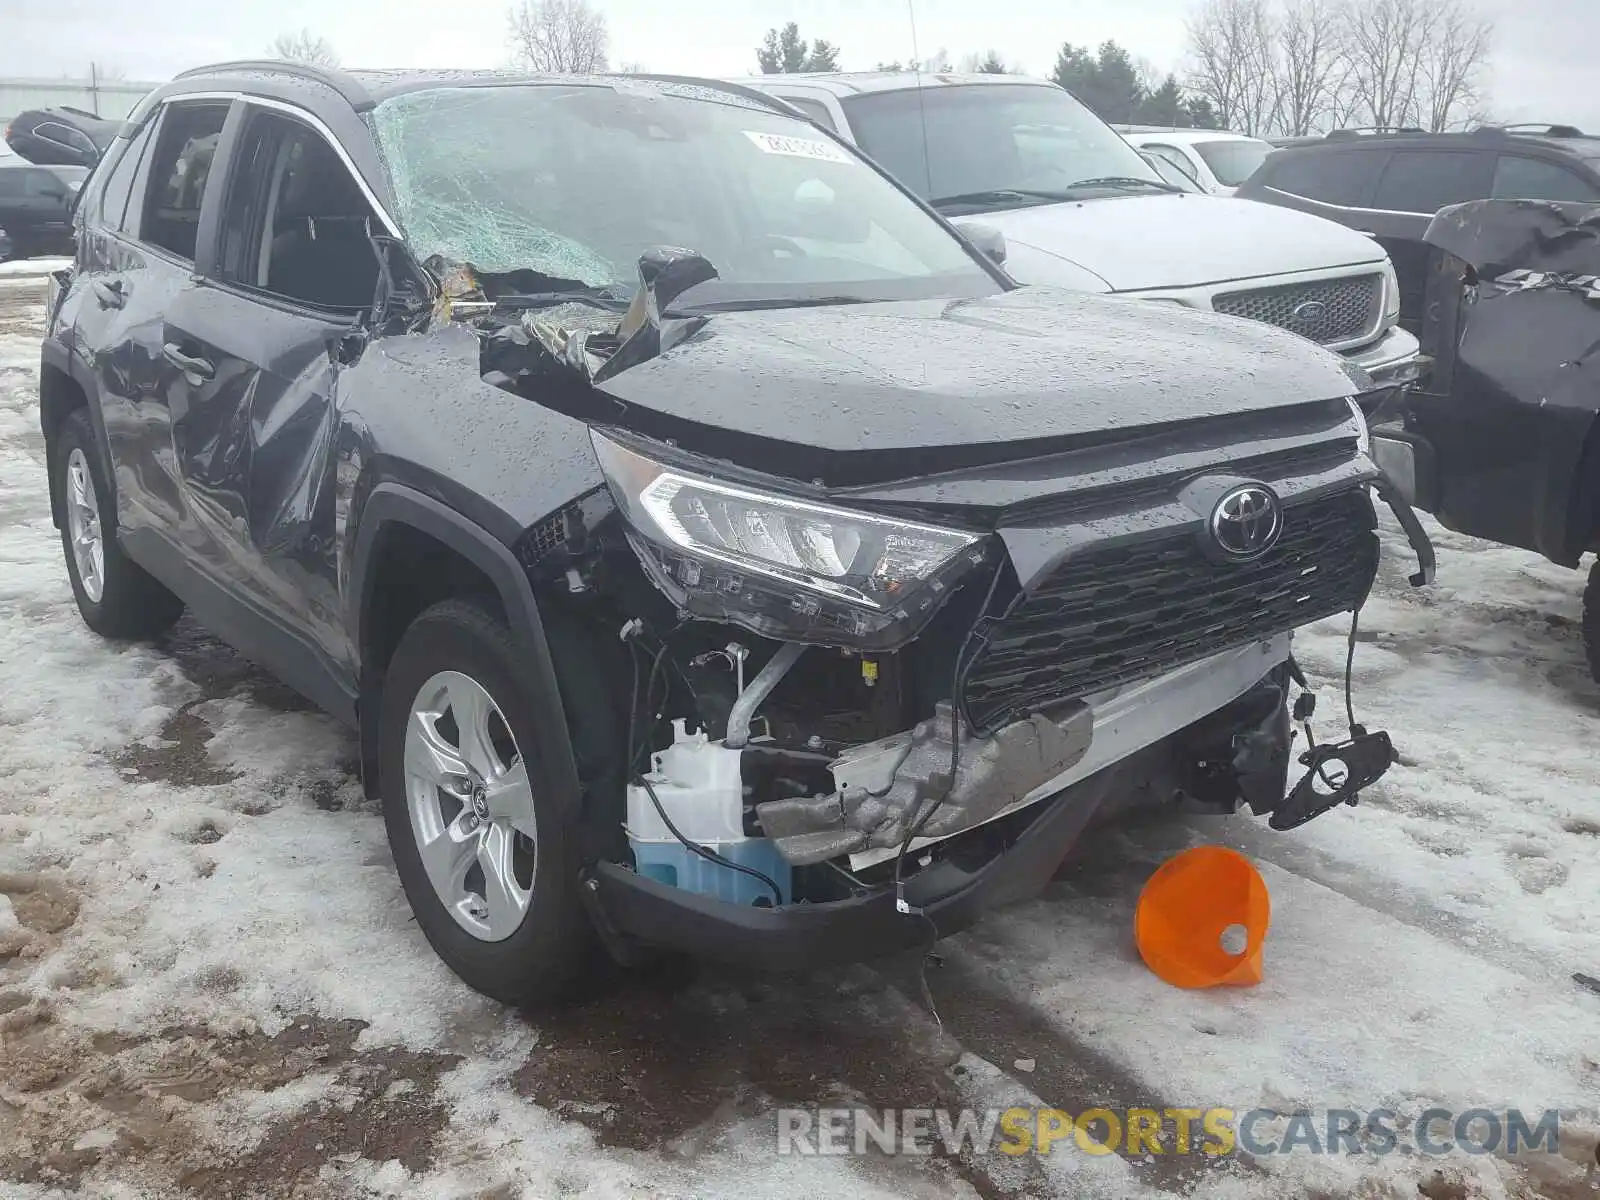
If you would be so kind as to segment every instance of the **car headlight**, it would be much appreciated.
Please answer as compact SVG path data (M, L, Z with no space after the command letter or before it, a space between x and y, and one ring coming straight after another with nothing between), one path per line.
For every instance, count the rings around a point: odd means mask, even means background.
M911 638L943 603L952 584L985 559L981 534L878 516L723 481L649 457L604 434L592 432L594 448L612 492L630 527L630 542L654 580L679 607L691 613L741 624L764 636L803 641L845 643L884 650Z
M1372 447L1369 425L1357 399L1353 397L1347 399L1352 416L1357 426L1357 439L1358 451L1364 455L1370 455Z
M1383 294L1383 312L1382 329L1387 330L1398 322L1400 311L1400 290L1397 275L1392 263L1386 261L1384 271Z

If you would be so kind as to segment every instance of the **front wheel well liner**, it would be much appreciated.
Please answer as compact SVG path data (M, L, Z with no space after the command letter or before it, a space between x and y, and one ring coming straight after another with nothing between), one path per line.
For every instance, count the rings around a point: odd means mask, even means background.
M562 701L538 604L527 576L509 548L473 522L432 497L405 486L386 482L374 488L362 508L351 556L349 631L360 656L358 715L364 785L370 797L377 792L377 722L386 664L406 627L427 607L451 595L474 597L504 619L521 648L536 704L540 743L534 748L544 786L566 804L577 805L581 794Z

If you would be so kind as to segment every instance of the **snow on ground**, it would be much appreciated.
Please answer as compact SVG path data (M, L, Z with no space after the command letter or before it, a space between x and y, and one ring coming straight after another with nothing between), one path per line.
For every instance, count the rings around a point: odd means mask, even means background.
M155 646L110 646L84 630L71 600L48 510L35 392L39 310L0 310L0 1196L257 1195L483 1197L799 1196L1417 1196L1579 1195L1600 1099L1600 998L1571 983L1574 970L1600 975L1600 689L1587 679L1577 628L1581 575L1433 528L1442 565L1435 589L1410 591L1403 543L1388 529L1385 571L1364 616L1355 673L1358 718L1392 731L1405 761L1362 802L1283 836L1248 818L1143 821L1096 834L1047 894L952 940L926 978L943 1027L921 1008L915 962L900 961L788 980L695 968L655 971L564 1012L519 1018L468 992L435 961L410 919L344 732L186 622ZM823 1158L776 1155L775 1106L822 1103L891 1107L1140 1105L1294 1109L1561 1108L1570 1161L1287 1156L1221 1162L1094 1155ZM1141 966L1131 946L1131 912L1141 882L1171 852L1206 840L1235 845L1261 863L1275 907L1261 986L1197 994L1166 988ZM1300 659L1322 686L1320 734L1338 734L1346 623L1327 622L1298 639Z
M41 257L43 258L17 259L0 262L0 278L19 278L42 277L54 271L70 268L74 261L68 257Z

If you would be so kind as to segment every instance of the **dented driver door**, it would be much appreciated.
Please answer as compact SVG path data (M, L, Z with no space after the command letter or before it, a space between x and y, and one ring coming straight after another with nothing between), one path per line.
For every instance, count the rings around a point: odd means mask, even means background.
M183 413L173 419L179 469L196 521L204 523L210 566L222 584L224 614L207 621L224 627L228 639L331 713L352 714L356 672L338 589L335 490L342 352L375 293L378 263L371 238L371 209L335 150L310 122L275 107L245 101L228 151L226 201L216 220L215 254L204 285L167 312L169 357L188 384Z
M349 319L312 314L218 286L188 292L168 314L169 343L177 343L190 371L184 412L174 414L174 437L182 483L193 519L205 525L211 567L240 610L229 640L273 665L294 687L335 712L339 708L325 693L334 682L352 674L337 592L334 547L334 449L338 424L335 406L338 346L349 329Z

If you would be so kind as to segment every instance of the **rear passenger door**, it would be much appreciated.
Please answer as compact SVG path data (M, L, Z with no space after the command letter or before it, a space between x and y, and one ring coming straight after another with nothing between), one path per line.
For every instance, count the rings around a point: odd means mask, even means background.
M1394 263L1401 287L1401 324L1420 336L1430 269L1436 252L1423 240L1427 229L1439 209L1489 196L1495 155L1478 149L1399 149L1395 150L1378 181L1372 204L1374 232Z
M168 313L166 349L188 370L187 411L174 433L183 483L221 552L218 564L229 590L246 600L255 628L238 630L229 639L266 661L294 687L336 712L341 701L329 689L354 672L338 593L334 497L338 429L337 382L345 340L373 301L379 266L371 235L388 233L345 157L310 117L245 99L230 142L227 177L217 197L216 254L205 287L180 298Z
M71 301L72 342L93 375L95 408L106 437L116 492L119 537L130 555L183 595L179 566L206 552L205 538L192 519L174 455L174 419L183 415L182 378L164 354L166 313L195 287L195 261L203 198L210 183L209 164L230 109L227 100L169 102L155 112L108 166L109 174L91 192Z

